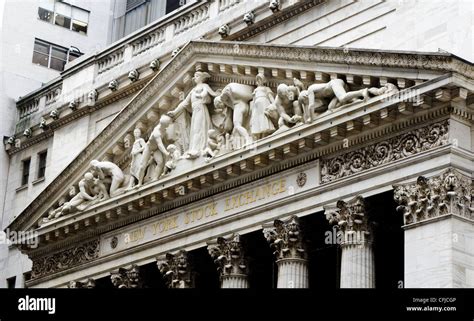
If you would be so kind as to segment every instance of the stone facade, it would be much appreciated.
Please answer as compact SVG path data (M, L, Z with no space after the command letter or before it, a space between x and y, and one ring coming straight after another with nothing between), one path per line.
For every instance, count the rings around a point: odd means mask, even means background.
M429 53L380 51L355 47L381 35L388 36L381 49L391 49L391 19L406 10L398 1L365 3L349 1L311 1L272 3L244 1L207 1L189 4L180 17L156 25L74 65L64 73L62 94L27 117L32 131L5 144L12 163L19 163L26 155L47 148L52 154L44 188L27 197L24 190L6 192L11 213L18 213L7 227L15 231L35 231L39 246L21 245L21 249L33 262L32 278L26 285L33 287L92 287L91 278L99 288L105 276L117 289L147 286L142 273L153 257L157 275L169 289L202 286L202 261L194 259L204 247L221 287L251 288L255 257L247 234L261 230L259 237L266 240L275 266L275 286L281 288L305 288L311 286L311 269L312 259L317 245L308 241L306 218L324 214L342 239L337 248L341 251L339 287L377 287L375 265L377 258L372 245L377 242L368 199L392 190L405 228L405 287L469 286L472 282L471 267L462 262L471 255L461 243L443 243L443 248L455 258L444 266L428 257L419 270L416 257L428 243L416 237L426 229L429 238L451 221L450 229L466 242L471 236L472 195L473 103L473 65L447 53ZM428 270L439 271L442 281L420 278L418 274ZM359 28L366 36L356 36L349 27L361 20L371 22ZM47 93L52 87L19 102L20 114L30 100ZM303 47L304 44L345 45L352 48ZM344 21L345 31L333 36L338 20ZM300 25L309 23L326 31L315 33ZM191 35L202 34L204 38L185 44ZM74 88L85 88L79 97L71 97ZM23 135L25 120L19 120L17 128ZM357 18L347 15L353 9L361 13ZM73 140L75 145L65 152L64 146ZM13 177L19 168L13 165L9 173ZM196 17L191 26L189 21L185 15Z

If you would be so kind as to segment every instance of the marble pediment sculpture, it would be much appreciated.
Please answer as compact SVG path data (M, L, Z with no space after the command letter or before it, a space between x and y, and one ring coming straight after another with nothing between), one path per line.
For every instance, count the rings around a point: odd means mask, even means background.
M339 49L334 49L333 56L325 54L318 57L313 49L303 48L293 48L286 50L273 46L239 44L239 50L236 54L234 43L214 43L202 41L190 44L182 49L174 59L159 71L137 96L130 101L114 119L38 197L14 223L29 226L40 226L90 210L100 204L119 200L140 191L147 186L170 180L175 176L210 166L218 159L251 145L307 126L332 113L342 113L349 106L370 101L373 97L394 95L399 92L398 83L388 76L384 82L348 81L349 77L335 77L328 72L315 71L324 59L328 65L346 64L343 57L339 62L334 60L341 54ZM358 56L351 52L358 65L368 64L365 53ZM293 65L288 65L289 58L284 54L293 55ZM370 67L364 67L359 72L370 72ZM95 91L92 98L98 99ZM280 59L282 68L278 67Z

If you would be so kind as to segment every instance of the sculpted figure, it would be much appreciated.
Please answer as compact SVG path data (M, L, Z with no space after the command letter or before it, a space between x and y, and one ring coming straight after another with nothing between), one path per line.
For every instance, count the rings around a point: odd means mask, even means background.
M192 159L201 156L207 144L208 134L208 130L212 128L208 107L207 105L211 102L211 97L214 97L218 95L206 82L210 77L209 73L197 71L194 76L193 79L196 85L185 98L184 101L179 104L175 110L168 112L168 115L174 120L181 112L186 111L191 114L191 120L189 136L190 138L188 150L184 153L184 157Z
M208 139L208 145L205 150L206 161L209 161L216 156L220 149L224 143L224 138L218 131L214 129L210 129L208 133L209 138Z
M148 141L145 146L139 171L138 180L138 186L142 185L146 170L149 164L152 154L156 164L155 170L152 178L155 180L159 178L163 172L165 163L165 159L171 155L166 148L163 141L166 135L166 129L168 128L172 121L170 117L166 115L162 115L157 126L153 130Z
M248 120L249 110L249 102L252 98L252 93L253 89L251 86L235 83L230 83L224 87L220 96L215 98L214 103L216 110L225 110L229 108L233 110L232 117L232 122L233 126L232 135L239 134L244 140L244 145L253 142L247 130L244 125Z
M137 182L139 178L141 163L142 165L143 154L146 144L145 140L141 136L142 134L140 129L136 128L134 131L134 135L135 139L131 152L132 158L130 166L130 172L131 176L128 188L127 189L131 189L135 186L136 180Z
M257 86L253 93L253 101L251 102L250 117L250 130L252 135L255 140L265 137L276 131L273 123L269 117L265 112L271 109L275 101L273 95L273 93L269 87L265 86L266 82L266 78L263 74L259 73L256 77Z
M389 83L386 83L386 84L379 88L373 87L368 89L369 93L375 96L378 96L384 94L389 94L394 93L399 91L397 86L393 84Z
M46 222L53 219L55 219L66 214L71 213L78 210L80 211L85 209L99 199L100 194L100 190L97 188L96 181L92 173L87 172L82 180L78 184L79 188L79 192L77 193L75 186L71 186L69 190L69 196L72 197L69 201L64 203L56 209L50 212L48 217L43 221Z
M176 145L172 144L171 144L167 146L167 150L169 153L169 159L165 164L163 175L166 175L171 171L176 168L177 163L180 158L181 158L181 154L179 150Z
M121 169L115 164L109 161L104 161L92 160L90 164L93 170L96 174L101 185L99 185L100 188L105 195L106 198L120 194L123 190L119 189L125 178L125 177ZM111 178L109 194L104 187L104 182L106 178Z
M297 100L298 88L294 86L289 86L285 84L280 84L277 88L277 95L274 103L276 107L279 117L278 123L279 127L278 131L282 131L288 129L288 128L302 123L302 114L301 109ZM266 114L270 115L268 109Z
M307 90L308 100L308 109L313 110L319 108L317 99L322 100L329 99L328 110L331 110L335 108L349 103L359 98L366 100L369 98L369 92L367 88L355 91L348 92L348 87L342 79L333 79L327 83L315 84L309 86Z

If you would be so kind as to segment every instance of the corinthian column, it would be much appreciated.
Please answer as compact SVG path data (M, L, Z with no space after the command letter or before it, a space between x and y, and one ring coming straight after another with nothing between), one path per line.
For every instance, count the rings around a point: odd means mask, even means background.
M347 203L341 200L337 202L336 206L325 208L327 218L331 224L336 224L339 228L340 244L342 252L341 260L340 283L340 288L375 288L374 259L371 234L367 216L365 202L363 197L358 196Z
M209 243L208 248L209 253L216 263L218 272L219 272L221 281L221 288L248 288L248 271L247 264L244 257L244 253L239 234L235 234L228 238L219 237L216 242Z
M188 254L184 249L175 254L167 253L162 257L157 259L158 267L163 277L168 288L194 288L194 275L191 269L191 265L189 263Z
M111 281L115 288L142 288L142 281L140 275L140 269L135 263L131 267L127 268L120 268L111 272Z
M278 268L278 275L277 288L308 288L308 271L306 255L306 251L303 240L298 217L293 216L285 221L275 220L273 224L264 228L263 232L265 237L274 251Z
M474 278L472 277L474 252L472 241L474 237L474 190L472 177L453 169L449 169L439 174L429 177L419 176L416 182L410 182L394 186L394 199L398 204L397 211L401 213L404 219L405 257L405 264L403 286L407 288L441 288L474 287Z

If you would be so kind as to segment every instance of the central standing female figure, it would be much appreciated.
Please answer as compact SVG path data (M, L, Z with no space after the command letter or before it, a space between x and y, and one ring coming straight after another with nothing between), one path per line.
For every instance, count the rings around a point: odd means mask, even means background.
M184 100L177 106L175 110L168 112L168 116L174 119L178 116L185 110L191 114L190 137L188 150L184 153L184 157L193 159L202 155L207 146L208 136L208 130L212 128L212 125L208 108L207 106L218 93L212 90L206 82L210 77L209 73L197 71L194 76L193 79L196 85L189 93Z
M274 103L274 98L272 90L266 86L266 79L263 73L259 73L256 77L257 86L253 92L253 103L252 101L251 106L250 129L255 141L271 134L276 130L271 120L265 113L266 109L271 109Z

